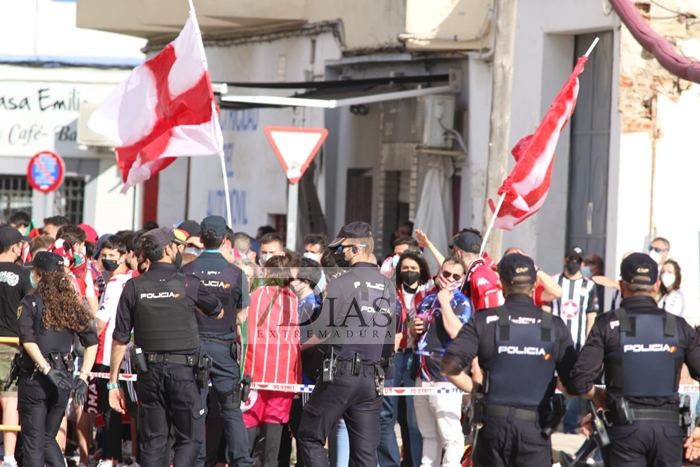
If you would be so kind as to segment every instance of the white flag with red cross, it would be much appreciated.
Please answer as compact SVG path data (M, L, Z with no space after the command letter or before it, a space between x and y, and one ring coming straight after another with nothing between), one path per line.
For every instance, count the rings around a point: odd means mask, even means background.
M124 183L122 194L130 187L147 180L168 166L178 157L223 155L223 140L200 32L192 10L188 19L178 37L156 56L134 69L130 76L115 89L92 115L88 124L93 131L103 134L116 144L115 153Z

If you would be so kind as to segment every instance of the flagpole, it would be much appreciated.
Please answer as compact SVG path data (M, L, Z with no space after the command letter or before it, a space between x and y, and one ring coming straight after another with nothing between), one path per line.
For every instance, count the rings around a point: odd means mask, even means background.
M599 41L599 37L596 37L593 42L584 56L588 58L591 53L598 43Z
M483 256L486 244L491 232L493 228L499 212L503 204L506 193L502 194L496 207L485 234L483 238L482 243L480 250L479 256Z
M223 148L223 141L219 138L215 128L212 128L212 136L215 141L217 141L219 150L219 156L221 164L223 182L224 186L228 226L232 228L232 215L229 184ZM200 28L197 20L195 8L192 0L188 0L189 7L189 11L199 39L199 45L204 69L208 71L208 65ZM212 109L213 115L217 115L217 107L214 101L212 101ZM189 198L189 193L186 194Z

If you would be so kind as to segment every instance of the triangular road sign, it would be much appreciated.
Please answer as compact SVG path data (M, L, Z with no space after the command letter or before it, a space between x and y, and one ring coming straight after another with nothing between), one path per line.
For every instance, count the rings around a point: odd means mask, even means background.
M323 128L275 127L265 127L265 133L291 184L298 183L328 135L328 131Z

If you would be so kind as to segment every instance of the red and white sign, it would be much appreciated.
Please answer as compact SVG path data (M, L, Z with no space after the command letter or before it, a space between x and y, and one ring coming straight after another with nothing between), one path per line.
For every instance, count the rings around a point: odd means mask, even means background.
M33 156L30 160L27 169L27 175L28 181L32 188L43 193L48 193L54 191L62 184L65 173L65 167L63 159L56 153L49 151L42 151Z
M266 127L265 133L285 173L291 184L297 184L324 142L328 134L327 130L323 128L274 127Z

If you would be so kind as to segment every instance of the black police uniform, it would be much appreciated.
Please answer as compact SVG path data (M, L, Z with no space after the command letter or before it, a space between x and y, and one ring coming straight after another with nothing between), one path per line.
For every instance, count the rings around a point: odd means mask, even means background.
M248 436L240 408L240 370L238 362L238 346L236 338L236 320L237 310L247 308L250 304L247 280L241 269L229 263L218 250L205 250L197 259L183 267L183 272L192 273L201 278L202 282L207 289L219 298L225 313L223 319L212 319L197 312L196 316L200 335L201 350L212 358L212 364L210 379L220 406L231 462L235 466L250 466L253 462L249 452ZM196 467L203 467L206 460L206 448L203 444L196 463ZM205 408L208 391L208 385L202 389L202 398Z
M314 390L304 408L297 438L303 458L305 467L328 467L329 461L324 445L335 424L342 416L348 428L350 444L350 464L357 466L377 466L376 451L380 441L380 413L382 405L382 391L377 388L383 377L391 377L396 327L396 294L391 282L379 272L376 263L356 263L354 267L330 282L320 315L314 323L316 337L326 335L337 359L331 372L334 373L332 382L325 382L322 374L318 377Z
M46 464L51 467L65 466L65 460L60 448L55 439L66 409L71 390L61 390L38 370L27 353L20 355L20 374L18 382L18 407L23 445L23 467L42 467ZM39 295L33 294L25 297L22 301L18 313L20 344L36 343L45 359L51 364L51 372L64 372L66 377L72 379L73 365L71 352L74 334L78 336L81 343L86 348L98 344L98 337L91 326L82 331L77 331L65 328L59 331L52 326L45 330L42 323L44 304Z
M606 466L680 466L682 462L684 433L680 426L678 385L682 363L686 363L693 379L700 380L700 342L697 334L686 321L659 309L653 298L648 296L633 296L623 300L619 309L597 317L573 371L573 386L568 390L576 394L587 394L591 389L603 364L605 373L607 420L612 424L607 430L612 444L602 450ZM625 411L631 414L635 421L626 420Z
M475 456L475 465L492 467L507 466L550 467L552 463L551 440L543 435L544 419L551 414L551 400L556 387L555 369L565 384L576 360L576 351L570 334L564 322L535 306L531 297L523 294L511 294L506 297L505 306L478 311L462 329L444 355L441 368L446 374L448 366L468 367L476 356L484 372L483 425L478 435ZM535 269L531 259L519 254L505 256L498 266L502 281L514 276L515 267L529 277L528 283L535 283Z
M208 316L217 316L221 310L221 305L216 296L210 293L197 277L184 275L178 272L173 264L157 261L142 275L126 283L117 310L113 340L128 344L133 327L135 346L141 348L146 357L147 371L138 375L137 392L139 403L141 465L161 465L165 457L169 455L165 450L171 423L174 429L175 466L190 467L194 465L204 437L204 408L202 404L200 390L195 379L196 368L200 358L199 349L200 345L195 306Z

